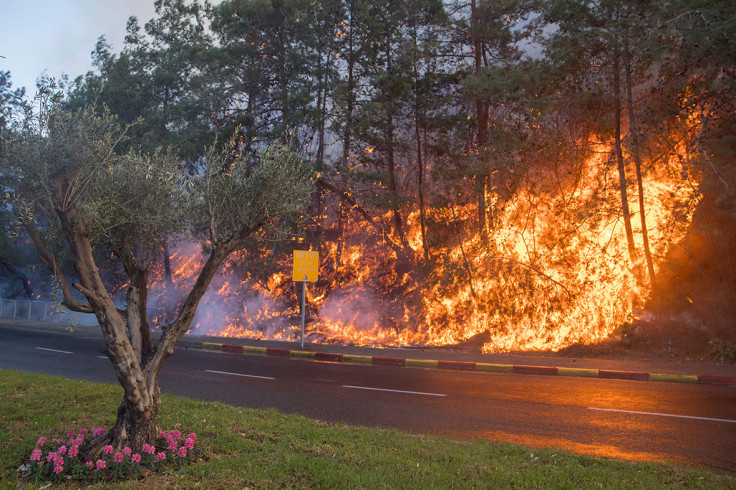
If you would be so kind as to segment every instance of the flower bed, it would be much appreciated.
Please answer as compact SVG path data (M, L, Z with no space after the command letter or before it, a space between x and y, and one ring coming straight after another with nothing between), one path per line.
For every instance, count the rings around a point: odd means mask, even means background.
M85 460L84 455L91 439L105 433L105 428L100 427L90 430L82 429L77 432L70 430L66 433L66 438L56 438L40 437L30 455L29 461L19 468L22 477L36 482L43 481L59 482L63 480L73 480L110 481L140 477L151 471L158 472L167 467L178 469L189 460L196 441L196 433L191 433L183 440L180 430L160 431L158 439L154 445L144 444L140 452L135 452L128 446L117 452L112 446L105 446L101 457L95 461Z

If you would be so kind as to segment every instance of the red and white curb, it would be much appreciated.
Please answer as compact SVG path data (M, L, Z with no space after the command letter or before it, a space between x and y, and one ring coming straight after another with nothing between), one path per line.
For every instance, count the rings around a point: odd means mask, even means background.
M247 346L202 342L200 346L194 343L202 349L248 355L259 355L283 357L296 359L356 364L468 371L477 372L543 375L650 381L708 384L723 385L736 385L736 377L655 373L642 372L577 368L508 364L495 364L489 363L385 357L293 350L252 346Z

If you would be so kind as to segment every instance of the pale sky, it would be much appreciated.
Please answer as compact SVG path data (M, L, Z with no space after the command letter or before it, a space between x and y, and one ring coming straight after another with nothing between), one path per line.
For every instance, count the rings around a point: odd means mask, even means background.
M118 53L123 46L127 19L134 14L142 27L154 14L154 0L0 0L0 57L0 71L11 71L12 88L26 87L26 94L32 97L36 90L36 80L44 72L56 79L66 73L72 80L92 69L91 54L99 36L104 34L113 51Z

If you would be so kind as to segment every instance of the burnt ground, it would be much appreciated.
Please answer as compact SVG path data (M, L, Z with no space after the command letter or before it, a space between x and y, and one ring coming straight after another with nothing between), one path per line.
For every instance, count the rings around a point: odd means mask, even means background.
M667 361L708 363L736 365L736 334L733 330L729 331L710 332L705 328L693 326L681 321L661 320L625 324L604 341L592 344L575 344L557 351L521 351L509 353L526 356L535 355L548 357L581 358L641 361ZM446 348L472 352L481 352L483 345L490 339L490 334L486 332L460 343Z

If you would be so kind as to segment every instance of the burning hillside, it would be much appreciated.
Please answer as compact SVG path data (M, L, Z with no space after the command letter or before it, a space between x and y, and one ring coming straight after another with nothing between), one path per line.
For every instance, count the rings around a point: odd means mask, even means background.
M431 253L432 267L417 267L423 254L418 212L413 211L408 220L407 242L412 254L407 265L399 262L380 236L353 214L337 260L337 240L323 243L320 280L307 288L308 318L308 340L374 346L457 344L481 334L489 339L482 348L486 353L519 350L557 350L575 344L590 344L606 338L615 330L644 312L650 293L643 253L631 261L621 214L616 172L609 145L596 144L585 163L542 167L506 197L488 196L495 209L493 229L484 238L469 226L472 209L467 203L430 209L429 216L435 228L443 228L442 241ZM298 289L291 280L291 253L286 250L266 258L273 263L275 272L263 275L248 268L249 255L237 255L225 264L200 304L192 333L261 339L294 340L299 328ZM697 177L684 177L680 159L675 155L648 171L644 181L646 221L656 273L660 272L674 246L683 240L700 197ZM173 289L167 288L161 268L154 270L150 304L174 310L180 294L190 288L203 261L200 245L183 242L172 252ZM639 219L633 219L637 250L642 248ZM632 199L631 216L642 212ZM329 216L323 216L323 225L330 227Z

